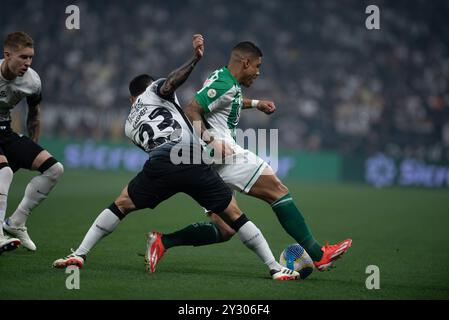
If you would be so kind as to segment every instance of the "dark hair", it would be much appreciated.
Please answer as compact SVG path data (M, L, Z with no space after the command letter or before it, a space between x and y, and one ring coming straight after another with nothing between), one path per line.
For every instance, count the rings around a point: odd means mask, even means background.
M19 49L21 47L26 47L33 48L34 44L33 40L29 35L24 32L15 32L8 34L5 40L4 41L4 45L5 49L7 47L15 49Z
M137 76L130 82L129 87L129 91L131 95L131 96L136 97L143 93L146 89L151 83L151 82L155 80L150 76L146 74L142 74L142 75Z
M245 41L237 44L232 50L233 52L235 51L239 51L240 53L249 54L254 55L252 56L262 57L263 55L261 50L253 43L249 41Z

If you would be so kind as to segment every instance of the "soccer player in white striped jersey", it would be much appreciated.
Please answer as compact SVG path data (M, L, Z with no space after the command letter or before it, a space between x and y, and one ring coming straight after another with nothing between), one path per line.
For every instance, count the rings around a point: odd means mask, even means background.
M248 150L244 149L236 143L236 128L239 121L241 110L256 108L267 114L272 114L277 109L272 101L243 99L241 86L250 87L259 75L262 62L262 52L256 45L250 42L241 42L233 48L228 65L213 72L206 81L202 89L198 91L191 103L186 107L185 112L191 122L201 123L201 135L207 144L212 145L214 150L233 160L231 163L217 164L214 167L222 178L231 188L267 202L275 213L284 230L306 249L313 260L316 268L321 271L330 269L334 261L351 247L352 239L347 239L334 245L320 245L313 236L302 214L296 205L287 187L282 183L273 170L264 160ZM199 246L227 241L235 234L215 213L208 213L213 223L196 223L170 234L163 234L152 231L149 245L154 247L154 251L158 252L161 258L166 250L172 247L187 245ZM160 258L154 261L159 263Z
M0 60L0 194L0 253L16 249L20 244L25 248L31 251L36 251L36 245L31 239L27 231L26 222L34 208L47 198L49 194L60 178L63 172L63 166L37 143L40 135L40 123L39 119L41 96L41 81L38 74L30 67L34 54L34 46L32 38L24 32L15 32L8 35L4 42L4 59ZM13 177L13 172L22 168L40 172L40 175L35 176L27 185L24 196L18 207L10 217L5 220L7 196ZM25 97L28 105L27 127L29 136L18 135L11 128L11 118L10 111ZM7 236L4 231L13 237Z

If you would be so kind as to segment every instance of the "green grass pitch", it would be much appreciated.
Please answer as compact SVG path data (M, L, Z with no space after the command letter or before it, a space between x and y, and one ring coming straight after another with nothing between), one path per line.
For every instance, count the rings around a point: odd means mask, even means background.
M448 239L449 215L449 191L443 190L401 189L392 188L380 190L360 185L315 184L287 182L298 204L302 210L316 238L321 242L341 240L347 237L353 238L353 246L345 256L336 263L336 270L322 273L315 271L304 281L275 282L270 279L266 268L253 253L243 246L237 238L222 244L197 248L191 247L173 248L164 256L156 274L149 275L145 272L143 260L137 253L144 251L144 233L156 229L164 232L172 231L193 222L206 220L200 207L185 195L178 195L164 203L155 210L143 210L132 214L122 222L115 232L99 243L90 254L86 265L80 272L80 290L67 290L65 284L68 273L51 268L52 261L69 253L70 248L76 248L97 215L112 202L133 174L66 170L64 177L47 200L34 211L28 222L29 233L38 246L37 252L31 253L22 248L0 255L0 296L5 299L279 299L449 299L449 243ZM262 202L239 194L240 208L261 228L277 258L285 246L294 242L281 228L270 208ZM15 209L32 174L28 172L20 172L15 175L10 192L7 216ZM377 265L380 270L380 290L368 290L365 285L368 265Z

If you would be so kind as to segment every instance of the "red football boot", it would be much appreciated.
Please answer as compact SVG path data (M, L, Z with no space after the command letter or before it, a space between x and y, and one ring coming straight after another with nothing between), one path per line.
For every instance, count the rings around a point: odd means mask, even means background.
M337 244L331 245L327 244L322 247L323 255L321 260L314 263L315 267L320 271L330 270L334 261L341 257L351 246L352 242L352 239L347 239Z
M149 233L146 243L146 250L145 254L146 268L149 273L154 273L157 265L165 253L165 249L161 240L162 234L157 232L153 232Z

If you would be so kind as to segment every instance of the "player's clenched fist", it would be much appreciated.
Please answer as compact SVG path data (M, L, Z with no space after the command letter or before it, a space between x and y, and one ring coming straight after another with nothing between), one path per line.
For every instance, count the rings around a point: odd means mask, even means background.
M204 53L204 40L202 35L200 34L195 34L193 37L193 47L195 51L195 53L198 58L202 58L202 57Z
M271 114L275 112L276 111L276 107L274 103L275 102L262 100L258 103L257 108L257 109L267 114Z

